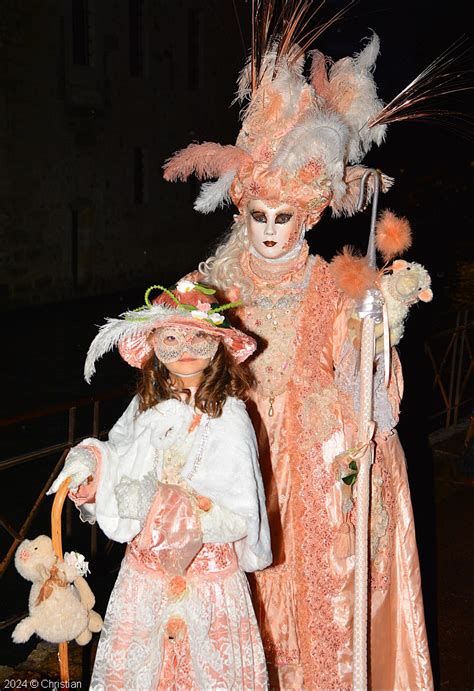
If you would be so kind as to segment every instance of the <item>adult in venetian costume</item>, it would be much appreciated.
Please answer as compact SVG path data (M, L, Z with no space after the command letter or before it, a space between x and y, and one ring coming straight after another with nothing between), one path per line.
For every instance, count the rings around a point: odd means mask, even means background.
M254 51L238 82L238 98L247 103L236 145L192 144L172 157L165 166L166 180L186 179L192 173L206 181L194 206L206 214L231 199L239 211L230 233L211 258L199 266L202 279L220 288L226 300L243 299L244 305L236 310L242 328L257 337L260 346L251 364L258 384L248 407L257 432L272 535L273 566L254 575L254 602L266 651L273 689L347 689L352 687L354 587L353 513L358 503L343 480L344 452L358 444L358 355L351 323L358 306L354 285L371 271L367 265L345 253L332 268L319 256L310 256L304 233L317 223L328 205L335 216L355 214L365 170L361 162L372 145L382 143L396 104L388 108L378 99L372 74L380 43L374 34L359 54L333 63L318 51L313 51L309 82L303 74L304 50L291 40L287 22L281 37L266 38L267 50ZM370 622L370 687L376 689L431 689L432 681L424 618L415 532L404 455L395 429L402 390L400 363L393 351L389 386L384 385L384 353L378 353L374 384L375 461L372 467L369 600ZM409 241L401 225L395 231L397 250ZM380 175L381 190L387 190L392 180ZM367 201L373 193L373 177L365 192ZM401 331L391 334L394 347ZM391 249L380 241L387 258Z

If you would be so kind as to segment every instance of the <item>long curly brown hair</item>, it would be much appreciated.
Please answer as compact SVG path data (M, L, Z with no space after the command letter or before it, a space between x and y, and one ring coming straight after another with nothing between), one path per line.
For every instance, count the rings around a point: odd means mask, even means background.
M217 418L221 415L224 404L228 396L245 399L254 382L254 378L246 365L236 363L221 340L215 355L208 366L203 372L203 376L194 398L194 407L213 418ZM180 400L184 399L189 402L191 395L190 389L178 388L173 384L169 371L161 361L153 353L145 363L141 370L141 374L137 387L137 393L139 397L139 411L143 412L164 400L175 399Z

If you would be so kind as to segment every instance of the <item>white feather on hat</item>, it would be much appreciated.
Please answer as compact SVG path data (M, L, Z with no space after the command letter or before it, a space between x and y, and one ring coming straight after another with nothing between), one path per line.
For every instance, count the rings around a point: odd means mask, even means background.
M133 338L150 332L161 323L176 315L176 310L162 305L154 305L135 311L127 311L121 314L119 318L107 318L106 323L99 327L99 331L89 347L85 363L84 372L85 381L89 384L96 370L95 365L96 361L116 347L125 338Z

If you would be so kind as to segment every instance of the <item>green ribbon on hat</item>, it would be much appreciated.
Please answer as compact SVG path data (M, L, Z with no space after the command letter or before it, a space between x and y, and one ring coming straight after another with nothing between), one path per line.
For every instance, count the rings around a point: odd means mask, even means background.
M153 290L158 289L168 295L177 305L181 309L186 312L194 312L199 311L196 306L181 302L171 291L178 286L176 284L169 289L159 284L155 284L147 288L144 297L145 304L138 308L131 310L136 312L153 307L153 303L149 299L149 295ZM211 314L220 313L233 308L240 306L243 302L240 300L221 305L218 303L211 303L211 309L205 314ZM188 281L193 284L193 289L205 295L214 295L216 290L202 284ZM202 320L208 322L214 326L218 326L224 328L230 328L230 324L225 317L219 325L212 320L202 317ZM137 317L137 320L141 319Z

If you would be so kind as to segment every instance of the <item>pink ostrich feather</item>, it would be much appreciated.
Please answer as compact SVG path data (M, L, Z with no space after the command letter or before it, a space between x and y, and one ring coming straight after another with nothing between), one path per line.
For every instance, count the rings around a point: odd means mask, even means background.
M328 58L324 54L317 50L313 50L311 54L312 58L311 65L310 80L315 90L317 95L326 98L329 87L329 81L327 71Z
M173 155L164 165L164 179L168 181L185 180L194 173L198 179L203 180L220 177L223 173L239 168L242 163L251 158L243 149L233 145L222 145L210 142L205 142L201 144L193 143Z
M377 275L377 270L373 267L369 266L367 258L354 254L354 249L349 246L345 246L340 254L336 255L331 262L331 271L335 282L338 288L351 298L356 299L362 298L368 289L374 286Z
M410 223L406 218L398 217L391 211L387 209L382 212L377 222L376 229L376 246L386 262L394 257L403 253L411 247L412 241L412 236Z

